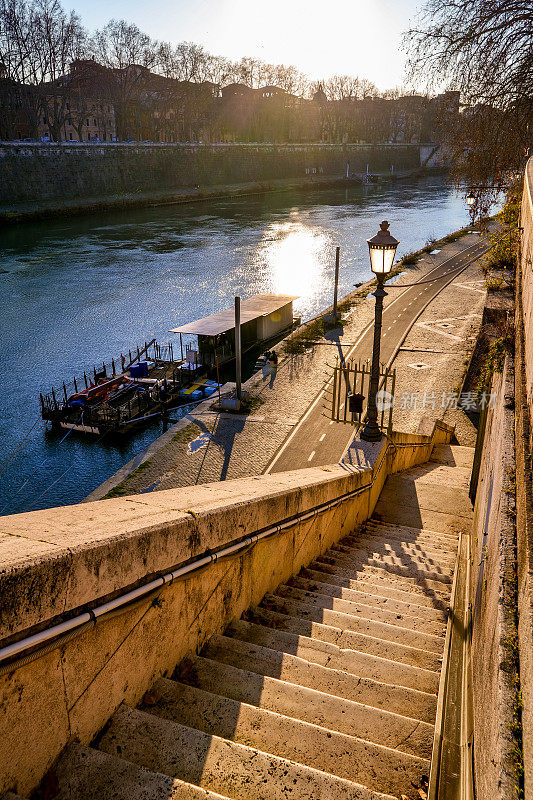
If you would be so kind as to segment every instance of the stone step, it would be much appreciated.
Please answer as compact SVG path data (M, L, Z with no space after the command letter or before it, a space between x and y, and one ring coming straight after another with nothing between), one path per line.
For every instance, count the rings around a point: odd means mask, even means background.
M409 584L421 587L424 591L434 589L440 593L449 596L451 592L451 580L443 581L440 577L434 578L429 572L423 577L419 572L409 571L400 567L396 569L380 567L376 565L363 564L359 566L355 565L351 567L341 560L331 556L319 556L309 567L319 569L324 565L333 567L336 574L342 575L354 579L364 579L388 581L402 590Z
M299 720L423 758L431 756L433 725L319 691L248 671L228 664L195 655L181 665L174 677L181 682L193 685L206 691Z
M261 603L264 607L294 616L331 625L367 635L381 640L441 655L444 642L443 638L398 627L390 624L316 606L309 602L279 596L272 594L267 594Z
M399 589L397 582L383 579L358 578L352 579L337 574L334 568L327 565L316 565L312 568L303 568L300 573L301 577L319 581L368 594L381 598L395 599L407 603L412 603L418 607L422 606L446 612L448 608L449 591L447 584L445 593L437 592L433 589L430 594L426 594L426 589L415 584L407 584Z
M435 462L461 468L466 467L472 468L475 450L474 448L457 445L451 445L438 445L434 447L430 458L430 462Z
M391 711L397 714L405 714L407 708L409 717L430 723L434 722L436 710L436 695L359 676L309 661L300 657L230 637L215 635L210 638L201 656L261 675L279 679L284 681L377 708Z
M145 770L124 759L77 744L71 744L64 751L55 769L59 784L59 793L53 795L54 800L150 800L228 800L227 796L205 790L189 783L157 772Z
M313 580L300 575L289 580L288 585L312 592L375 607L397 614L404 614L425 620L443 623L447 622L448 614L446 610L420 605L414 602L407 602L392 598L380 596L364 591L360 591L325 582L321 580ZM323 575L324 579L328 576Z
M373 513L374 519L406 526L460 535L470 529L473 514L472 507L468 494L468 490L424 484L417 484L404 475L391 475L387 480Z
M257 607L251 611L250 620L263 624L269 624L277 628L336 644L344 648L350 649L417 667L428 669L434 671L440 670L442 661L442 654L430 652L400 644L383 640L360 632L349 630L334 624L331 620L327 623L305 618L280 610L287 605L285 600L278 603L272 603L272 608L268 609L263 606Z
M373 516L364 523L364 528L373 527L385 527L392 526L402 530L404 535L411 539L419 541L426 541L430 543L454 546L457 546L457 536L456 534L434 529L425 528L420 526L404 525L392 522L390 523L380 521Z
M394 536L389 530L384 531L377 526L367 526L366 531L344 537L339 543L338 547L360 548L373 550L375 548L388 550L392 552L400 552L412 555L428 556L432 558L443 558L451 561L455 560L458 542L457 538L451 543L428 542L409 538L406 534Z
M396 523L379 521L372 517L365 524L366 533L390 539L397 539L423 547L427 546L429 549L456 551L458 544L458 537L454 534L440 534L436 532L403 525ZM352 534L356 539L358 535L365 535L365 531L361 531L361 534Z
M465 466L461 467L435 462L425 462L427 463L411 468L401 475L414 481L418 484L423 483L460 489L464 489L469 486L471 474L471 466Z
M423 483L416 480L413 475L406 471L389 476L384 486L377 504L376 508L387 506L389 514L401 514L402 510L409 508L414 512L425 510L440 513L444 516L461 516L471 521L473 514L473 510L467 487L460 488L447 486L444 483L440 485ZM448 531L437 526L436 530ZM424 528L423 523L416 527Z
M113 716L99 744L100 749L112 755L120 753L122 757L146 769L159 772L225 795L237 800L286 800L288 790L293 800L315 800L320 797L337 800L369 800L386 797L358 784L259 750L170 721L142 711L121 706Z
M405 609L403 612L395 611L362 602L341 598L334 597L329 594L321 593L318 589L310 590L292 585L280 585L273 594L278 596L293 598L318 607L327 608L332 610L382 622L415 631L431 634L438 637L444 637L446 628L446 622L423 619L409 614L409 609Z
M208 734L233 741L360 784L374 790L399 796L410 790L412 784L419 785L423 775L429 774L429 761L321 727L218 695L178 682L160 679L150 692L151 700L148 712Z
M429 563L427 559L425 561L417 557L411 558L407 555L380 553L376 551L361 549L353 551L349 554L341 552L332 548L318 558L319 562L323 560L330 564L329 559L333 559L333 565L338 564L342 566L357 569L383 569L388 573L406 577L415 577L419 579L425 578L451 584L453 579L453 566L448 566Z
M291 654L312 662L338 670L382 682L430 693L437 693L440 673L419 668L349 649L343 649L337 645L310 637L296 634L250 622L241 619L233 621L226 631L226 635L248 642L282 652Z
M448 549L439 551L422 548L415 544L407 543L385 537L370 534L366 536L361 536L356 539L347 538L334 545L328 552L342 553L348 556L352 555L357 557L360 551L364 551L370 554L384 555L400 561L420 563L424 565L436 565L445 567L453 572L455 565L455 552Z

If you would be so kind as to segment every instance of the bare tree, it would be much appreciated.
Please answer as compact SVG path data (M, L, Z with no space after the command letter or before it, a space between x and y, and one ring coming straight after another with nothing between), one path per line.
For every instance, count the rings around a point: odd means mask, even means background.
M424 85L429 91L438 87L461 92L463 113L442 121L445 140L453 160L457 182L494 185L503 180L504 174L518 168L531 141L531 126L533 110L533 2L527 0L428 0L414 28L408 32L406 41L409 54L408 80Z
M0 59L5 71L5 78L19 88L16 94L19 105L18 112L24 115L35 137L40 123L46 125L53 139L59 140L67 114L68 94L64 81L70 62L84 54L86 35L79 18L74 12L66 13L58 0L3 0L0 4Z
M109 82L110 92L109 100L115 107L117 133L120 139L139 138L142 125L140 117L142 113L142 97L146 90L149 79L149 70L157 65L161 46L135 25L123 20L111 20L105 27L95 32L91 41L91 49L94 59L113 72L114 80Z

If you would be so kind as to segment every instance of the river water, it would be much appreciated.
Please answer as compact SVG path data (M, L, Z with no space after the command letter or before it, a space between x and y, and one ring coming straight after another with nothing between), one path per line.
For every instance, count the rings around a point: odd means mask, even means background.
M168 329L232 305L235 293L244 298L261 291L299 295L294 311L308 319L332 302L335 246L341 246L340 296L370 277L366 239L377 232L381 219L389 219L391 232L400 240L399 256L468 223L466 204L437 176L406 183L304 192L286 192L234 200L133 210L21 225L0 231L0 412L0 515L78 502L161 433L160 421L128 438L97 442L74 432L65 437L48 431L39 421L39 394L134 346L155 337L164 344L173 338Z

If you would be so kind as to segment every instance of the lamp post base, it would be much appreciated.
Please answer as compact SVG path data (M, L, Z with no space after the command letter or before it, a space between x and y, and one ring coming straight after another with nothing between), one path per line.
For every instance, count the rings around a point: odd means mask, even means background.
M367 420L364 426L359 435L361 439L370 442L376 442L380 441L382 437L382 433L376 421L372 420Z

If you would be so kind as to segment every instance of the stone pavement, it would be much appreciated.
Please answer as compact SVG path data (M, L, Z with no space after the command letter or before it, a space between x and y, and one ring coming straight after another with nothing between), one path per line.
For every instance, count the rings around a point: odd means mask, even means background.
M213 413L206 403L182 419L165 436L165 443L145 460L138 457L130 464L133 470L125 479L126 468L90 495L88 499L98 499L111 490L113 495L132 494L241 477L262 473L280 446L331 375L331 366L341 349L345 354L364 328L373 319L374 298L368 293L345 316L342 328L328 333L302 354L281 356L276 374L258 372L243 387L260 401L248 416ZM394 413L394 428L414 432L423 416L439 417L457 426L459 443L470 446L475 442L475 430L463 412L441 408L441 395L459 387L480 325L485 293L481 269L477 263L469 267L441 292L422 314L409 333L395 361L397 372L397 407ZM473 233L445 246L435 255L426 255L413 267L409 267L393 285L399 286L422 279L424 274L453 255L478 242L480 235ZM410 408L404 395L413 393L415 387L421 398L416 408ZM392 301L400 290L391 288L384 305ZM427 394L422 408L422 394ZM434 395L435 408L430 407Z
M464 375L480 329L486 293L485 281L478 263L474 263L434 299L415 324L397 355L394 364L397 374L397 399L393 417L395 429L410 432L415 432L423 416L439 418L456 427L456 437L459 444L470 447L475 445L477 430L463 410L454 407L454 396L460 393ZM464 393L462 401L468 404L470 398Z

